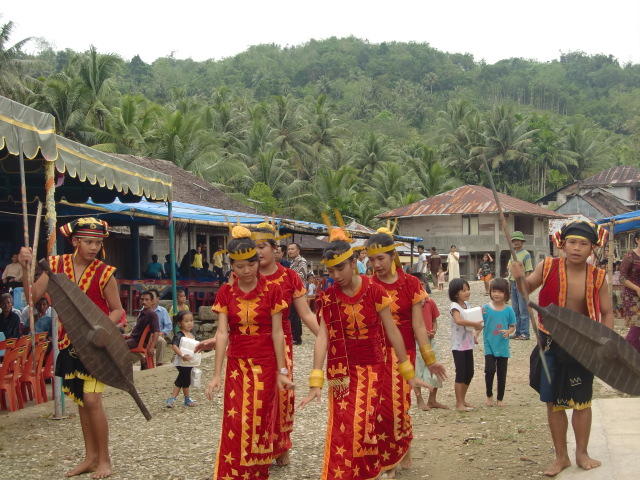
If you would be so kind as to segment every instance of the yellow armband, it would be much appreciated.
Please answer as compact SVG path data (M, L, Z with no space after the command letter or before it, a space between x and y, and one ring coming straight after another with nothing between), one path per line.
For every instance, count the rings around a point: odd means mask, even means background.
M415 377L415 371L411 361L408 359L403 362L398 364L397 367L398 371L403 378L408 381Z
M427 366L431 366L432 364L436 363L436 356L430 344L426 343L420 347L420 352L423 360Z
M322 388L324 383L324 374L323 370L319 369L313 369L309 377L309 387L314 388Z

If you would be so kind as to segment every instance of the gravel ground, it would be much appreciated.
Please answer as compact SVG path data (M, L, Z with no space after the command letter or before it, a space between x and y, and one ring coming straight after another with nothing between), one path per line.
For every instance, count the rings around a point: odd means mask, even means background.
M460 480L530 478L540 478L543 469L552 457L552 448L546 425L545 409L528 385L528 360L534 341L513 341L505 398L506 407L484 407L484 362L481 344L475 349L475 373L467 399L478 408L468 413L439 410L424 412L412 407L414 425L413 466L398 476L403 479L455 479ZM209 403L201 390L194 390L192 396L201 403L193 409L179 405L173 409L164 408L164 401L169 395L175 376L174 367L165 366L136 373L136 385L154 418L147 423L128 395L109 387L103 396L109 418L114 479L164 479L199 480L211 478L223 404L221 397ZM83 444L75 406L67 401L68 419L51 421L52 402L42 405L29 407L17 412L0 412L0 479L33 479L60 478L83 457ZM317 479L320 473L323 450L327 404L325 400L309 406L297 416L293 436L292 462L290 466L272 469L271 479ZM449 301L445 292L435 291L432 296L442 312L437 339L440 347L439 357L447 367L450 378L438 394L439 401L454 406L453 381L454 371L450 348L450 318L447 312ZM306 331L303 345L295 347L295 370L298 399L307 393L307 376L311 368L312 336ZM481 282L472 282L471 305L481 305L487 301ZM203 362L203 385L210 377L214 358L208 355ZM616 392L598 382L595 389L598 397L618 396Z

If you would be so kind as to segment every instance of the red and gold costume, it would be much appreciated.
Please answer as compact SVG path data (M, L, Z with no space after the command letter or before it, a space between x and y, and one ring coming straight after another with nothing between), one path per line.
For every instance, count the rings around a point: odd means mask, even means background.
M78 404L83 406L83 392L91 391L100 392L104 389L103 385L90 375L76 354L64 329L63 324L58 323L58 347L60 351L56 365L56 375L62 377L62 390ZM88 265L80 278L76 278L74 269L73 260L74 255L67 254L49 257L50 268L55 273L62 273L78 285L83 292L108 316L111 311L104 296L104 288L117 269L97 259Z
M225 378L224 416L216 460L214 479L227 480L266 479L269 475L269 466L275 457L274 446L275 437L274 433L277 403L277 365L272 336L272 315L286 309L287 305L283 299L281 289L259 276L256 288L247 293L239 288L236 280L232 285L226 284L218 290L213 310L227 314L229 329L229 340Z
M289 309L294 308L293 303L294 299L306 296L306 290L298 274L276 262L277 270L273 274L264 276L267 283L278 285L282 291L283 298L287 305L282 311L282 322L285 339L286 368L289 372L289 379L293 381L293 347L291 325L289 321ZM278 391L278 405L276 413L275 429L276 437L274 449L276 457L290 449L292 445L290 436L293 428L293 420L295 405L295 395L293 389Z
M358 292L352 297L345 295L338 285L334 285L318 296L317 304L328 331L327 375L329 386L329 415L322 476L322 480L367 480L376 478L381 472L376 420L380 414L381 398L381 381L385 368L385 353L383 328L378 313L391 305L391 300L380 286L376 285L368 277L360 276L362 283Z
M378 442L383 471L394 468L403 459L409 448L413 437L411 419L409 412L411 397L411 387L398 371L397 366L398 361L394 350L387 341L384 373L382 377L381 390L382 404L378 427ZM415 365L416 353L416 346L412 321L412 307L428 297L419 279L411 275L405 274L401 269L397 269L397 280L393 283L386 283L380 280L374 274L372 281L383 288L392 301L390 307L393 318L402 336L407 353L411 363Z
M553 342L549 333L545 328L541 316L538 320L538 327L543 338L543 343L548 345L547 359L552 373L551 396L542 400L553 403L555 409L565 409L569 408L582 409L589 408L591 404L593 375L555 343ZM544 259L543 272L543 283L539 295L539 306L554 304L562 307L566 306L568 280L565 259L548 257ZM589 318L597 322L601 322L600 307L600 289L604 283L606 272L590 264L586 264L585 299Z

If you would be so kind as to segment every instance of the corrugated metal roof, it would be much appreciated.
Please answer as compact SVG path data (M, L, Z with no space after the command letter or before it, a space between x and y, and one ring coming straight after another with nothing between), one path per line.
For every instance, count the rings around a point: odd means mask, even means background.
M600 172L586 179L581 182L582 186L604 186L623 185L627 186L640 184L640 169L632 166L624 165L620 166L616 166Z
M498 213L497 207L491 190L482 186L466 185L450 191L378 215L379 218L463 214L475 214ZM525 201L504 194L498 193L505 213L519 213L551 218L563 218L565 216Z

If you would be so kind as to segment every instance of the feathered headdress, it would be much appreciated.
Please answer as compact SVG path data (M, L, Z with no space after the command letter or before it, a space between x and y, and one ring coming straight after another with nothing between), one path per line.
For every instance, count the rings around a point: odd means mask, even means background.
M350 243L354 241L346 230L344 221L338 209L334 209L334 215L339 226L333 226L326 212L323 212L321 215L324 223L327 228L329 235L329 242L340 241L344 241ZM360 248L355 249L352 247L343 253L336 255L330 259L322 259L321 262L328 267L332 267L352 258L355 250Z
M257 251L254 246L249 247L249 248L233 252L228 250L229 257L234 260L240 261L249 259L254 257L257 255ZM235 225L231 230L231 235L233 239L239 239L244 238L251 239L252 235L251 231L245 227L239 225Z

